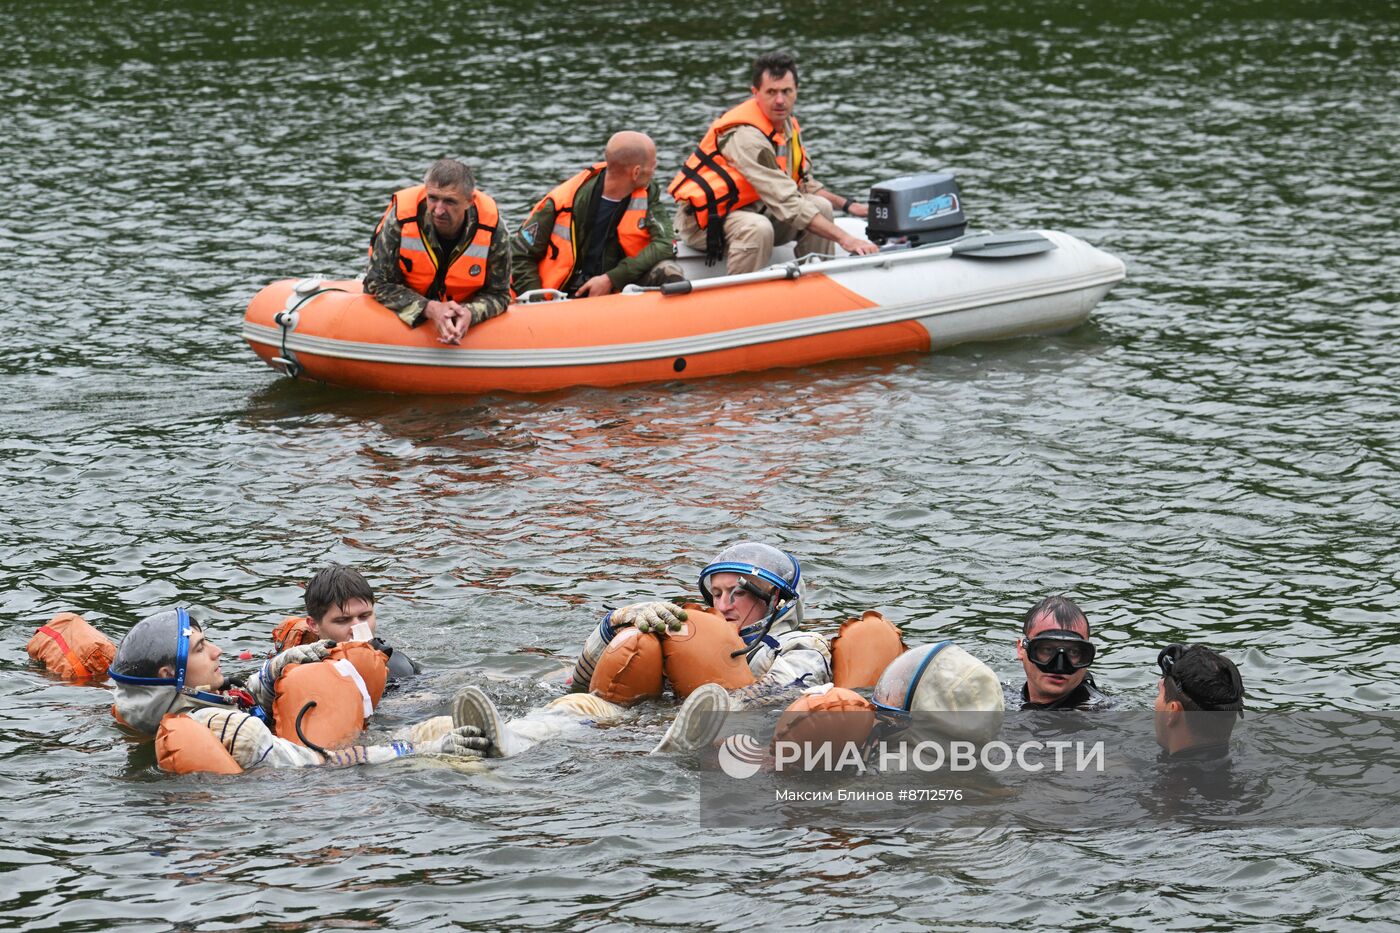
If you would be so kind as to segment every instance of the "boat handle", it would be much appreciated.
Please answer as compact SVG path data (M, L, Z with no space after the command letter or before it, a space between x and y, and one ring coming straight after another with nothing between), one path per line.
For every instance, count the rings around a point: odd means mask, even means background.
M550 288L541 288L527 291L516 296L513 303L523 304L549 300L568 300L569 296L561 290Z

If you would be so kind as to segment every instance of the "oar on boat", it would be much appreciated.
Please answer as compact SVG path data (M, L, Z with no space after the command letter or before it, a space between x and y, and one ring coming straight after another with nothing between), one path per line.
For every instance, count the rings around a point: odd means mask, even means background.
M749 273L697 280L668 283L660 286L664 295L680 295L696 291L770 280L795 279L808 272L827 273L874 266L885 266L913 261L925 261L955 256L980 259L1008 259L1041 253L1057 248L1053 242L1034 230L974 237L943 246L920 248L897 252L828 260L806 264L794 262Z

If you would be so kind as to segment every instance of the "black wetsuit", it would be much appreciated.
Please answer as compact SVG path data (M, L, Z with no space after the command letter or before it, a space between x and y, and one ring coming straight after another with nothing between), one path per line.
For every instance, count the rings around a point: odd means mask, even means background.
M1114 700L1097 689L1091 674L1086 674L1085 678L1073 691L1057 700L1049 703L1035 703L1030 700L1027 685L1023 683L1017 693L1011 685L1004 685L1006 704L1007 709L1036 710L1063 710L1100 711L1112 708Z
M1245 783L1234 773L1228 743L1195 746L1180 750L1174 754L1163 751L1158 756L1158 771L1147 808L1160 817L1177 820L1209 815L1212 811L1218 815L1234 813L1237 808L1220 809L1209 805L1223 803L1244 804L1252 796Z
M386 686L394 686L423 671L421 665L401 650L391 647L381 639L375 638L371 643L376 649L387 655L387 679Z

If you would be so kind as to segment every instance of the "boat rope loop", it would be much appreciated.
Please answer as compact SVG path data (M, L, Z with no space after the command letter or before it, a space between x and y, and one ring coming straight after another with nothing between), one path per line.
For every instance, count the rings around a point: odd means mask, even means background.
M287 308L274 314L274 321L281 329L280 355L271 361L281 366L286 375L294 379L299 376L303 368L287 345L288 334L296 327L299 319L297 313L300 307L313 298L323 293L347 290L336 287L322 287L319 277L298 282L288 299Z

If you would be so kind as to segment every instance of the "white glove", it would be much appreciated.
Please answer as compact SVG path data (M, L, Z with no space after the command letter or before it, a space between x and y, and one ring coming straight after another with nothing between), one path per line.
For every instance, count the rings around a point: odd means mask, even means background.
M287 649L272 657L265 668L268 680L275 682L288 664L302 664L313 663L325 659L336 644L333 640L324 640Z
M484 737L480 729L474 726L460 726L438 739L432 740L417 747L419 754L445 755L463 757L485 757L492 749L492 741Z
M636 627L640 632L663 635L668 631L679 631L687 618L685 610L676 604L664 601L652 601L628 605L616 610L612 613L609 623L614 629L630 625Z
M250 677L247 683L247 689L253 696L260 707L270 716L275 698L275 684L287 666L293 663L313 663L324 659L336 643L330 640L324 640L319 642L290 648L266 660L260 669Z

